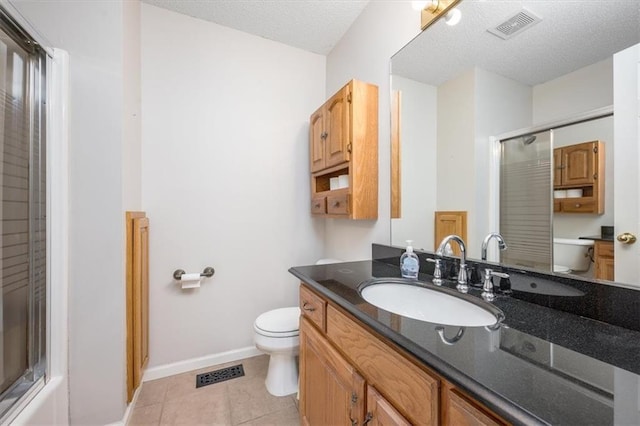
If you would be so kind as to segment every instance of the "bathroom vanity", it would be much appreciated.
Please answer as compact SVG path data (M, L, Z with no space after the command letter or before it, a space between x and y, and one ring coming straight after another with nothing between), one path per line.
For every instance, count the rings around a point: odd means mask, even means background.
M366 302L359 293L360 284L375 277L400 277L397 260L401 250L385 246L373 254L376 260L290 268L290 272L300 279L300 411L303 424L416 424L485 425L508 424L639 424L638 396L640 392L640 334L638 318L639 299L636 291L548 274L504 268L511 276L513 296L500 295L492 304L504 312L505 318L499 327L455 327L420 321L388 312ZM431 254L419 253L422 267L419 280L427 284L431 278L427 259ZM473 263L472 268L490 267L500 269L499 265ZM614 305L625 311L607 316L606 311L615 312ZM468 294L479 297L481 290L472 288ZM445 285L453 288L455 283L446 281Z

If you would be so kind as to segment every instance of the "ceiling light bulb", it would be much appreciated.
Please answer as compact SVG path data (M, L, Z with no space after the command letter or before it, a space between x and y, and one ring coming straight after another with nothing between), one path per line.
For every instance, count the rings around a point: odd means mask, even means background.
M451 10L445 15L445 22L446 24L451 26L455 25L459 23L461 19L461 13L459 9L455 8Z
M417 11L420 11L425 8L425 6L430 2L426 1L412 1L411 4L412 4L412 8Z

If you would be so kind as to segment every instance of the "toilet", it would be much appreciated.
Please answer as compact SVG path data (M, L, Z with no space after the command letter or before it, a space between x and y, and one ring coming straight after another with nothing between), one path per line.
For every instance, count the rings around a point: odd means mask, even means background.
M591 260L589 253L590 248L594 245L594 240L582 239L553 238L554 247L553 256L553 271L557 273L569 273L584 272L588 270L590 266Z
M268 311L258 316L254 323L254 342L256 347L270 356L267 376L265 382L267 391L274 396L284 396L298 392L298 370L297 357L299 353L299 325L300 311L299 307L286 307ZM315 263L319 265L342 262L336 259L320 259Z

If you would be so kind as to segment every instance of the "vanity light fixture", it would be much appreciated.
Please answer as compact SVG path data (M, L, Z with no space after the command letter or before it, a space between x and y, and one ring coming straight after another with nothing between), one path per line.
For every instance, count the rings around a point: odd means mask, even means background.
M412 7L417 10L421 10L421 29L424 30L442 16L445 15L445 21L450 25L456 25L460 20L461 14L459 10L454 10L455 6L462 0L429 0L425 1L412 1Z

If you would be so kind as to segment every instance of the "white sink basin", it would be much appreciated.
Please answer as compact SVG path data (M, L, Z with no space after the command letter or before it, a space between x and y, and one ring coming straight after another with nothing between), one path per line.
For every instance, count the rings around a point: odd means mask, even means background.
M360 295L369 303L387 311L398 315L432 323L456 326L491 326L501 322L504 318L502 311L489 303L475 297L461 294L454 290L429 285L408 280L389 278L368 281L360 285Z

